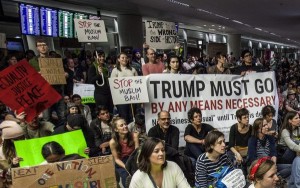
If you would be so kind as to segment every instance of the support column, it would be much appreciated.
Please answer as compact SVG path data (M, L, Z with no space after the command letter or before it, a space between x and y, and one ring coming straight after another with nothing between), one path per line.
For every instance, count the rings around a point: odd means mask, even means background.
M144 42L143 35L143 30L142 17L138 15L127 15L121 14L119 15L118 16L118 21L117 19L118 24L118 28L119 36L120 47L129 46L135 48L141 49L144 47L142 47Z
M241 35L239 34L228 34L227 51L229 55L232 51L233 52L233 56L237 58L238 60L241 54Z

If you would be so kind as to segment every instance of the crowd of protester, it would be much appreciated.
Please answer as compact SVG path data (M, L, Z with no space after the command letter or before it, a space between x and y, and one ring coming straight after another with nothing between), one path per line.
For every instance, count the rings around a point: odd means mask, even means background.
M208 187L216 187L215 180L210 174L218 172L220 168L226 166L231 170L237 168L242 170L250 187L273 187L280 186L299 187L300 181L300 147L299 143L300 134L299 130L300 122L299 116L300 110L300 76L299 72L300 66L299 61L281 57L276 52L271 59L253 58L250 50L244 50L238 60L234 57L218 52L214 58L189 56L185 58L179 57L176 51L172 51L167 54L160 54L145 44L145 49L122 52L116 56L105 56L105 52L98 50L93 52L83 51L79 54L72 54L69 50L64 51L63 62L67 85L53 85L54 89L63 96L59 101L29 122L25 121L26 114L13 111L0 100L0 122L1 136L0 159L1 179L4 187L10 185L9 169L18 167L23 156L17 156L14 144L15 140L38 138L59 134L81 129L87 144L84 153L92 157L112 154L115 162L117 182L126 187L136 188L152 184L156 187L195 187L199 188ZM249 125L249 111L244 108L236 110L237 123L230 127L229 143L225 143L224 134L216 130L213 126L202 122L202 111L198 108L192 108L188 111L187 116L190 123L185 127L184 138L186 145L183 153L179 149L179 131L177 127L170 124L171 114L166 111L159 112L157 118L157 124L146 133L143 105L114 105L109 85L108 78L113 77L139 76L159 73L170 74L234 74L243 76L249 72L275 71L280 108L276 109L272 106L264 106L261 112L262 116L254 121L253 125ZM17 64L19 60L26 60L39 72L38 58L58 58L62 56L53 51L49 51L47 44L43 39L37 39L36 44L38 56L31 50L27 50L24 56L9 54L1 59L0 71ZM49 142L43 146L42 153L46 163L83 158L77 154L66 155L64 150L57 142ZM95 84L95 104L83 104L80 94L73 94L73 86L77 83ZM277 112L278 118L274 119Z

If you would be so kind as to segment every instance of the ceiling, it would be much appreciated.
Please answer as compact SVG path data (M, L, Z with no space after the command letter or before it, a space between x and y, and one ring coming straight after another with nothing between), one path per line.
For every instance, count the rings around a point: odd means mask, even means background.
M240 34L244 37L249 38L258 39L286 44L300 48L300 13L299 9L300 5L300 1L296 0L291 0L287 1L281 0L246 0L170 0L84 0L46 0L42 1L32 0L24 0L24 2L30 2L38 4L59 4L60 8L67 7L71 5L82 11L88 10L95 12L100 9L102 15L109 14L115 15L120 14L130 14L141 15L146 19L158 19L168 21L179 22L181 27L196 30L214 33L231 34Z

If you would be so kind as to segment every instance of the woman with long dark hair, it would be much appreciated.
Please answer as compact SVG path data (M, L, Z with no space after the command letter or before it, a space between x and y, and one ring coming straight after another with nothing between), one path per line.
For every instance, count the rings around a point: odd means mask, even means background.
M117 63L116 68L113 69L111 75L112 78L117 77L127 77L138 76L138 74L136 70L132 67L130 65L128 61L128 58L126 54L122 52L117 57ZM133 111L134 113L133 105L131 104L119 104L121 105L116 105L118 110L119 116L125 119L127 123L133 122L132 121L134 116Z
M278 162L288 164L292 164L293 161L296 155L296 152L300 152L299 138L300 136L300 129L299 131L300 121L299 115L296 111L291 111L286 114L284 120L278 139L278 141L279 139L277 151L278 149Z
M175 187L180 188L191 188L187 181L182 171L179 166L175 163L170 161L166 161L166 155L164 142L158 138L154 138L150 137L144 143L141 149L138 159L138 164L139 170L135 172L133 176L129 187L132 188L156 187L165 188L171 188Z
M113 155L116 165L116 170L119 175L120 175L122 182L123 186L125 186L126 179L129 174L125 167L125 165L129 157L134 151L135 149L139 147L138 133L133 133L129 132L128 127L125 120L120 117L116 117L112 119L112 127L113 131L112 138L109 143L112 155Z

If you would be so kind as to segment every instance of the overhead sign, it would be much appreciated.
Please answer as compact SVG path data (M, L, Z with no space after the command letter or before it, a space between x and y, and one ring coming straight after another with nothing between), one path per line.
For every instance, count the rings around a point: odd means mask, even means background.
M148 103L149 101L146 77L142 76L136 76L132 77L119 77L109 78L110 87L114 104L116 105L121 104L144 103Z
M156 21L145 21L146 33L146 42L151 48L160 49L174 49L176 45L178 42L176 25L174 22Z
M101 156L87 159L83 159L68 161L47 164L45 165L31 167L19 168L12 168L12 188L38 188L42 187L53 188L107 188L115 188L117 187L115 175L115 171L113 158L110 154L106 156Z
M245 108L249 110L250 122L251 124L256 118L261 117L261 108L267 105L271 105L278 109L278 101L276 81L274 72L265 72L263 73L252 73L245 76L233 75L210 74L200 75L185 75L163 74L163 76L149 75L147 85L150 103L145 104L145 115L147 132L153 126L157 125L157 113L163 110L169 111L171 115L171 124L177 126L181 132L180 142L180 146L184 146L185 142L183 136L186 126L190 123L187 116L187 112L193 107L198 107L202 112L202 122L209 124L225 134L225 137L228 142L230 127L237 122L236 115L236 109Z
M7 68L0 72L0 100L9 107L13 110L15 110L19 113L25 111L26 115L26 121L31 121L32 119L43 111L51 106L58 101L61 97L48 83L25 59L15 65L7 67Z
M62 59L60 58L38 58L39 62L40 72L43 77L47 80L49 84L54 85L62 84L66 84L66 79L64 70L63 65Z
M103 20L98 20L78 19L74 19L75 27L76 33L77 31L78 41L81 42L108 42L106 32L105 25Z

